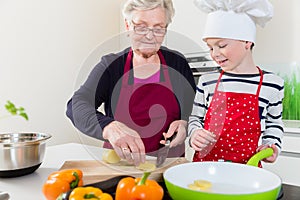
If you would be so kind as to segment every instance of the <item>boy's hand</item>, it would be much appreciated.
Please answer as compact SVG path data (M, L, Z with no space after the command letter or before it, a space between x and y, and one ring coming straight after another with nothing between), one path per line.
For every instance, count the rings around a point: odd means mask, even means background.
M211 145L213 145L215 144L217 140L216 139L216 135L209 131L204 129L196 129L192 134L190 140L190 145L193 149L197 151L201 151L205 149Z
M265 145L260 145L257 149L256 151L258 152L264 149L268 148L272 148L274 152L272 156L269 157L262 160L263 161L267 163L271 163L275 162L278 156L278 149L275 144L263 144Z

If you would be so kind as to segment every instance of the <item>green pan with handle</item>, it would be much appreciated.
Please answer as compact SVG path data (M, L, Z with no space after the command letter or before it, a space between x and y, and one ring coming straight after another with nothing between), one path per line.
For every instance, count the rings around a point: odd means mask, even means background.
M265 169L257 167L260 160L269 157L273 154L273 148L267 148L257 153L249 160L247 164L243 164L228 162L194 162L181 164L171 167L164 172L163 177L168 191L173 200L178 200L237 200L276 200L281 189L282 181L279 176ZM201 190L195 190L188 187L189 184L193 184L195 180L203 180L211 183L211 187Z

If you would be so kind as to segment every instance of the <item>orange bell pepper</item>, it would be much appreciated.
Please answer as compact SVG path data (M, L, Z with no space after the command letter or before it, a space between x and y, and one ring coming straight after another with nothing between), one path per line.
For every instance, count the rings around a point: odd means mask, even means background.
M162 187L154 180L151 180L147 179L150 174L150 172L144 172L144 174L142 178L137 178L135 179L131 177L127 177L120 180L117 186L115 200L162 200L164 192Z
M43 186L43 190L42 188L43 193L47 200L56 200L62 193L66 193L70 190L83 185L83 179L82 181L83 174L81 170L77 169L68 169L64 170L61 170L53 173L49 175L47 180Z
M113 200L112 196L111 195L107 193L103 193L101 189L93 187L76 187L71 193L69 197L69 200L83 200L87 199L92 200Z

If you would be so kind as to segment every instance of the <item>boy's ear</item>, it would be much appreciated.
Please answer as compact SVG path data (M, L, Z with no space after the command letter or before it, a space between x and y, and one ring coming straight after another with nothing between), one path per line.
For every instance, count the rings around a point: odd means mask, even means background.
M251 47L253 43L254 42L246 41L246 47L245 45L246 49L251 49Z

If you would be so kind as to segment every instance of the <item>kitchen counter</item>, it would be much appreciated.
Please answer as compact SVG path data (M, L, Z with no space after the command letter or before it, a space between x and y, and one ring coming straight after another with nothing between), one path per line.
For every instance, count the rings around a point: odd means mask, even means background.
M0 191L4 191L9 193L11 200L17 200L38 199L40 200L45 199L42 192L42 186L46 180L49 174L53 172L58 170L63 164L66 160L91 160L100 159L103 151L101 148L74 143L70 143L66 144L53 146L47 146L44 161L40 167L34 173L27 175L19 177L13 178L0 178ZM282 199L290 200L294 200L299 199L300 195L300 187L293 186L291 185L283 184L284 195Z
M299 186L295 186L291 185L283 184L283 198L281 199L286 200L299 200L300 198L300 188Z
M296 173L300 167L300 145L299 147L300 139L300 128L296 128L286 127L282 141L282 150L280 154L275 163L264 163L264 168L277 174L281 176L283 182L287 183L291 185L295 185L300 186L300 173ZM298 125L299 127L299 123L298 121Z

